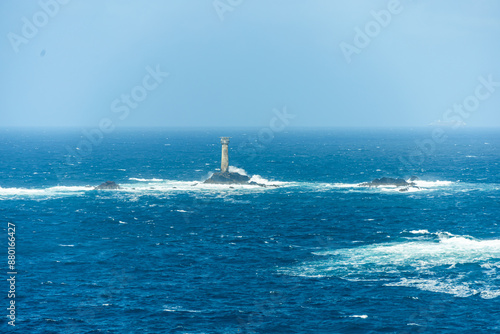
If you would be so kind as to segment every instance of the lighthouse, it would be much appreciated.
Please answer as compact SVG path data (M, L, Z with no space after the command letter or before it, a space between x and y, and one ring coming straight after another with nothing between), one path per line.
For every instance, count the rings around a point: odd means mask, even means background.
M222 150L221 161L221 173L227 173L228 171L229 164L228 159L228 146L230 137L221 137Z
M215 172L203 183L214 184L247 184L258 185L256 182L250 183L250 177L246 175L240 174L236 172L231 172L228 170L229 166L228 153L228 145L231 137L220 137L221 139L222 151L220 172Z

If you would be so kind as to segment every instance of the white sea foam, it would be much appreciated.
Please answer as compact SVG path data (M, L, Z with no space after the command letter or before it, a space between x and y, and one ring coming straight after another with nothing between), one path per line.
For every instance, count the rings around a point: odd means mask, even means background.
M388 186L384 187L379 187L381 191L385 192L389 192L408 193L419 192L424 190L425 189L414 187L410 187L404 188L404 191L401 191L402 188L393 186Z
M469 263L475 263L492 259L500 259L500 240L476 240L466 236L455 236L448 233L444 232L439 234L439 242L418 240L418 241L401 242L378 244L351 249L343 249L318 253L318 255L332 255L336 256L336 263L342 263L347 266L372 264L377 265L400 265L413 266L418 268Z
M217 194L223 191L244 191L255 192L270 191L276 186L296 189L300 191L321 192L325 192L338 191L343 192L347 191L352 192L376 192L376 191L400 193L399 188L395 187L389 188L375 188L359 187L358 184L342 183L296 182L286 182L269 180L259 175L253 175L250 181L269 187L261 187L257 185L229 185L205 184L201 181L180 181L156 178L130 178L130 183L120 183L121 190L111 190L104 192L108 195L134 193L137 195L151 195L156 196L169 193L188 192L205 192ZM0 188L0 200L6 200L20 198L46 199L57 198L64 196L78 196L93 190L95 186L60 186L48 188L27 189L27 188ZM434 186L434 188L420 188L423 190L431 190L446 189L451 192L458 192L469 191L470 189L489 190L499 190L500 186L489 184L480 184L474 185L461 183L460 186L447 188L446 185L454 185L455 183L448 181L423 181L428 186ZM418 188L410 188L408 192L418 191ZM244 170L237 169L232 170L247 174Z
M248 176L247 172L242 168L240 168L233 166L229 166L228 171L229 169L229 172L233 173L237 173L239 174Z
M121 190L108 190L101 193L100 196L123 196L128 194L136 197L127 200L138 200L140 195L162 196L169 193L173 194L181 192L208 193L216 195L227 191L239 192L243 191L248 192L256 192L269 191L275 188L268 188L257 185L233 185L205 184L199 181L187 181L165 180L153 178L155 179L135 179L140 181L129 183L120 183ZM44 200L66 196L79 196L94 190L95 186L57 186L55 187L30 189L26 188L4 188L0 187L0 200L5 200L23 198L40 200ZM288 183L267 180L256 176L253 180L261 184L268 185L277 185L284 186Z
M92 190L95 188L91 186L57 186L55 187L51 187L43 190L45 191L64 192L79 192Z
M415 230L409 231L409 233L416 234L430 234L430 232L429 231L425 229L420 229L422 230Z
M35 189L15 188L4 188L0 187L0 195L31 195L43 193L43 189Z
M359 318L364 319L368 318L368 315L352 315L348 317L355 318Z
M4 188L0 187L0 196L4 195L9 196L21 196L44 195L60 195L70 193L82 192L94 189L91 187L73 187L61 186L52 187L43 189L38 189L16 188Z
M451 294L457 297L468 297L487 291L479 289L471 288L468 283L460 283L455 280L451 279L410 279L402 278L399 282L383 284L386 286L401 287L411 287L416 288L420 290L434 292L442 293Z
M481 298L486 299L492 299L496 298L500 296L500 290L498 289L494 290L485 290L481 291Z
M431 188L442 187L446 187L450 186L454 184L454 182L450 181L439 181L441 180L431 181L418 180L414 181L411 182L413 182L417 185L416 186L423 188Z
M359 187L358 184L354 184L338 183L334 183L332 184L328 184L329 187L336 188L357 188Z
M468 236L458 236L446 232L430 233L426 230L410 231L410 233L424 235L405 242L398 242L375 244L353 248L348 248L312 253L323 258L319 260L305 263L297 267L282 270L286 274L309 277L330 276L357 281L362 280L387 281L386 286L401 286L417 288L421 290L452 294L459 297L467 297L478 294L481 298L496 298L500 296L498 288L495 284L497 264L500 258L500 239L478 240ZM468 269L471 264L476 265L480 275L480 279Z
M184 308L180 306L176 306L164 305L163 311L168 312L181 312L196 313L200 313L202 312L198 310L194 310L184 309Z
M403 278L398 282L385 284L385 286L404 287L413 287L425 291L436 292L454 295L456 297L460 297L464 298L479 294L480 297L484 299L493 299L500 296L500 291L496 288L486 285L471 284L471 282L460 282L455 279L444 278L432 279L409 279Z
M120 185L123 189L116 191L112 191L109 193L120 193L125 194L130 193L134 193L138 195L154 195L152 196L173 194L181 192L198 193L207 195L209 194L217 196L224 194L247 192L256 192L271 191L273 188L262 187L258 185L236 184L208 184L198 181L183 181L163 180L165 181L152 184L150 183L128 184Z
M273 186L282 186L288 183L284 182L276 181L271 181L266 179L259 175L254 175L250 177L250 182L254 182L260 184L260 185ZM233 173L237 173L242 175L249 176L247 172L242 168L237 167L233 166L229 166L228 170ZM234 187L234 184L230 186Z
M436 190L441 189L445 187L449 187L455 184L455 182L449 181L439 181L441 180L433 181L429 181L419 180L413 181L407 180L407 182L414 182L415 186L402 187L390 186L380 186L376 188L384 192L412 193L417 192L432 190ZM404 189L404 191L400 190ZM374 188L369 188L372 189Z
M340 189L350 189L350 191L371 192L378 191L390 193L392 192L397 193L411 193L423 191L436 190L442 189L452 186L457 183L450 181L427 181L420 180L416 181L412 181L416 185L413 187L399 187L391 185L372 187L361 187L359 183L304 183L298 182L294 184L297 186L306 187L315 189L319 190ZM400 191L402 188L406 188L404 192Z

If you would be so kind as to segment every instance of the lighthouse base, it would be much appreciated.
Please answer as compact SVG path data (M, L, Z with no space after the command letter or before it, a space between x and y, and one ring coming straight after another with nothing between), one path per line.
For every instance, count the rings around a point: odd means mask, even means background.
M248 176L237 173L231 172L226 172L222 173L218 172L220 173L215 173L208 179L204 181L204 183L211 184L248 184L250 180Z

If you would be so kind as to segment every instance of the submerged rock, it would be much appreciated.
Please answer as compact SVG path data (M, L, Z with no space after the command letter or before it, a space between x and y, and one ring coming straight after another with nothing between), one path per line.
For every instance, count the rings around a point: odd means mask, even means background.
M122 188L119 185L112 181L108 181L104 183L94 188L96 189L94 190L117 190Z
M421 189L420 187L416 186L407 186L409 187L404 187L399 189L400 192L407 192L413 189Z
M210 178L204 181L204 183L211 184L249 184L250 179L247 175L243 175L238 173L230 172L223 172L225 173L217 172L219 173L214 173Z
M358 186L365 187L371 187L386 186L407 187L413 187L417 185L413 182L407 182L406 180L398 178L390 178L385 177L378 179L374 179L373 181L359 184Z

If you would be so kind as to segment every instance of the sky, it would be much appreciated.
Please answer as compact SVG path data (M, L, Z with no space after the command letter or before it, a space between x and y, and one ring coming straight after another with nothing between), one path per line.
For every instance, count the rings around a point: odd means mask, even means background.
M37 1L1 0L0 5L0 127L40 126L103 127L109 126L214 127L268 126L278 113L287 113L287 125L300 127L407 126L448 125L463 122L469 126L500 126L500 0L301 0L43 0Z

